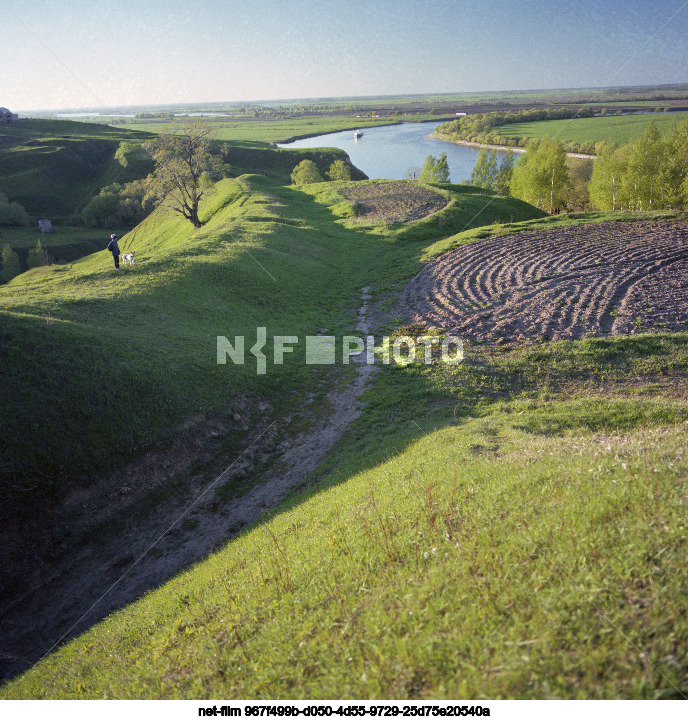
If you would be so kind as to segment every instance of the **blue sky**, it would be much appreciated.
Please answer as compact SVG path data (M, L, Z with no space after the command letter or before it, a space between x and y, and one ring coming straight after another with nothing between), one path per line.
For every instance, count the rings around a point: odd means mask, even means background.
M0 68L0 104L13 110L314 97L628 85L688 82L688 0L429 0L423 3L400 0L105 0L0 0L3 52Z

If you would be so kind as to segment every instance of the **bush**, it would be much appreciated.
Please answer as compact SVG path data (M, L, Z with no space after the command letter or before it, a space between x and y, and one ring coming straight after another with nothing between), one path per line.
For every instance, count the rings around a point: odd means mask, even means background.
M144 197L146 193L144 180L138 180L123 185L115 183L105 187L85 206L81 214L85 225L92 227L125 226L134 226L143 220L152 210L151 204L145 201Z
M294 169L291 175L292 184L299 185L321 182L323 179L319 172L317 167L312 160L305 159L298 164Z
M27 263L28 268L32 268L42 266L47 264L46 254L39 238L36 246L28 252Z
M21 226L25 226L30 225L31 219L23 206L16 202L10 203L6 195L0 193L0 225Z
M1 256L2 266L0 272L0 280L3 282L7 282L21 273L21 268L18 256L7 243L2 248Z
M334 181L339 180L351 180L351 173L349 168L343 160L340 159L333 162L328 171L327 174L330 179Z

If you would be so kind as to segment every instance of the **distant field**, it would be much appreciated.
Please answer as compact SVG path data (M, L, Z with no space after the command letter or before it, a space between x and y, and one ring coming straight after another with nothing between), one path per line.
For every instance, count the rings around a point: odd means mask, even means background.
M376 118L358 118L347 116L330 116L326 115L305 117L282 120L243 120L212 123L217 129L216 139L220 140L242 142L259 142L270 143L283 142L300 137L305 137L361 127L372 127L401 122L416 122L428 120L439 120L443 116L432 114L414 114L410 115L392 115ZM117 127L157 133L169 129L170 123L159 122L157 123L133 123ZM178 121L184 121L181 117Z
M655 122L662 134L668 133L675 124L679 124L688 116L688 112L675 112L671 113L651 113L639 115L615 116L521 123L498 126L492 130L506 137L523 137L542 138L546 136L582 143L587 142L610 141L622 144L642 135L650 122Z

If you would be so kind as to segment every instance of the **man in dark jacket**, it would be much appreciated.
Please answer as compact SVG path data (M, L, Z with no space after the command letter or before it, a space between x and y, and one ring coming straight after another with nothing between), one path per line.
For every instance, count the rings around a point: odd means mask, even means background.
M106 249L112 253L114 261L115 266L115 270L119 270L119 264L120 250L117 242L118 238L115 234L111 234L111 239Z

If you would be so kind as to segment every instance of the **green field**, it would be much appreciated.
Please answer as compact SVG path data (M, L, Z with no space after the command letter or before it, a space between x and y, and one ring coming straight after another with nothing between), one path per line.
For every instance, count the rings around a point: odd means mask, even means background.
M189 223L158 210L120 241L121 252L136 250L138 267L114 275L110 255L103 250L68 265L37 268L0 287L0 323L6 362L18 365L11 382L0 386L0 401L16 412L3 423L3 469L29 484L60 494L81 475L103 470L114 461L106 452L109 438L125 427L127 440L118 463L171 434L192 408L206 412L220 408L230 389L251 388L257 394L279 397L310 381L296 362L285 365L280 384L270 377L256 378L247 367L238 368L231 378L213 362L215 336L255 332L255 326L268 324L275 332L312 333L318 322L340 327L347 322L344 310L360 285L373 282L379 272L414 273L419 249L416 243L486 223L542 217L543 213L514 198L497 198L480 214L490 197L455 185L444 191L448 204L444 211L409 225L343 227L337 214L352 215L351 205L328 183L315 186L317 198L259 175L224 181L204 209L207 225L192 237ZM134 396L110 394L105 379L111 375L140 392ZM63 420L70 406L87 408L80 420L64 425ZM42 421L28 437L24 429L38 413ZM159 335L162 319L166 327L175 327L175 336ZM62 399L65 381L70 388L67 399L47 404L46 398ZM57 372L39 381L46 363ZM86 369L80 359L83 353L89 358ZM177 360L169 368L171 353ZM81 446L77 455L70 449Z
M653 121L664 136L675 126L679 124L688 116L687 112L673 112L671 113L651 113L639 115L613 116L601 117L511 124L493 127L492 131L506 137L529 137L533 138L556 137L563 141L569 140L578 143L606 141L623 144L643 135L648 124Z
M688 372L688 334L665 334L494 350L472 346L461 365L381 366L365 395L367 406L300 492L204 562L109 617L1 689L5 698L679 698L688 691L688 624L685 613L685 493L688 404L673 382ZM231 425L232 399L241 392L253 407L268 399L276 419L292 416L308 392L322 405L325 389L348 380L347 368L304 366L300 353L258 377L253 366L217 366L215 336L254 335L257 324L275 334L344 333L353 329L362 286L372 286L373 299L391 309L405 281L420 271L420 259L490 232L509 230L508 223L543 217L524 203L458 185L437 188L449 203L443 211L409 224L360 223L335 182L295 188L265 177L249 175L223 181L203 208L204 228L193 234L189 224L158 210L122 241L122 251L137 249L137 267L114 274L107 252L88 256L70 266L35 269L0 287L0 328L4 368L13 370L0 389L0 403L16 411L3 425L3 466L35 485L28 499L16 488L4 495L18 510L37 493L56 504L82 473L96 474L141 455L156 442L171 441L187 419L211 416ZM241 450L247 433L235 427L188 474L210 473ZM223 489L218 501L243 493L262 478L258 474ZM403 317L385 320L387 332L404 334ZM115 460L106 453L114 433L123 440ZM297 430L284 421L279 428L287 439Z
M322 115L301 117L281 120L248 120L226 121L210 120L216 129L215 139L223 141L231 141L241 143L270 143L286 142L299 138L335 132L362 127L372 127L402 122L418 122L438 119L437 114L424 114L415 113L407 115L392 115L375 118L358 118L347 115L338 116ZM140 122L122 125L116 127L134 130L144 129L148 132L158 133L170 128L170 122Z
M378 365L363 396L365 407L302 485L254 525L222 527L227 543L203 561L96 624L0 688L1 698L478 699L502 698L679 699L688 695L688 627L685 566L688 423L688 332L496 347L467 343L463 364ZM248 349L259 327L267 328L266 356L273 357L275 335L356 335L362 288L369 287L375 337L422 334L397 303L406 283L441 253L484 237L588 223L685 217L677 213L600 212L550 217L522 201L473 187L394 181L327 182L297 187L288 184L292 167L308 156L323 174L342 151L276 149L272 141L366 125L361 119L324 116L280 121L217 123L219 142L229 141L230 173L202 203L200 231L170 211L158 209L120 240L121 252L136 251L136 265L115 272L101 231L66 225L70 209L110 182L142 176L148 167L139 144L167 124L113 127L63 121L28 121L9 130L0 154L0 192L7 183L34 213L66 221L45 238L50 252L67 263L35 268L0 286L0 407L12 410L0 415L0 524L25 566L4 568L0 602L30 601L85 551L100 559L153 528L167 502L185 503L245 452L259 427L275 422L274 446L242 475L228 476L213 489L208 507L195 506L169 538L149 552L162 560L175 544L192 543L199 523L220 523L222 510L283 468L278 449L328 421L328 392L346 388L355 372L352 366L306 365L303 344L261 376L251 355L243 365L217 364L217 336L246 336ZM648 121L677 122L687 114L661 114L528 124L535 131L584 142L631 131L641 135ZM2 239L24 254L40 237L36 227L1 228ZM40 640L46 652L69 628L71 607L65 613ZM399 219L422 196L442 208L414 221ZM112 512L107 523L87 509L93 498ZM135 560L124 553L113 560L117 578ZM123 477L137 502L121 507ZM35 586L26 564L46 572ZM12 662L13 649L2 648L0 663Z

